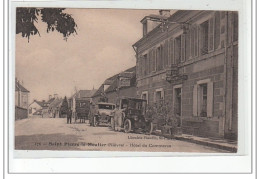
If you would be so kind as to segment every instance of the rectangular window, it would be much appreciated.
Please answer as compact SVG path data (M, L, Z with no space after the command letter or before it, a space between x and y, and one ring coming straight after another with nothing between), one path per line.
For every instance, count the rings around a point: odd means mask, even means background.
M198 83L194 85L193 92L193 114L194 116L207 117L212 117L213 113L213 82L212 82L208 79L204 80L203 80L196 82Z
M174 47L174 51L175 57L174 55L175 61L174 65L175 64L179 64L181 61L181 36L180 36L176 38L175 38L174 42L175 40Z
M164 55L164 67L167 67L169 64L168 51L168 40L166 40L164 44L164 50L163 55L164 53L163 57Z
M194 32L194 56L197 57L198 55L198 48L199 44L198 39L198 27L195 27Z
M214 49L218 49L220 44L220 12L216 12L215 15L215 21L214 36Z
M200 54L203 55L208 53L208 43L209 45L208 40L209 24L209 23L210 22L206 21L200 25Z
M199 85L199 92L201 93L200 98L200 105L199 103L200 108L199 115L202 117L207 117L207 84L203 84Z
M212 19L209 19L209 32L208 39L209 37L208 44L209 42L208 47L208 51L213 51L214 49L214 18L210 18Z
M147 101L147 105L148 103L148 91L144 91L143 93L142 91L141 99L143 99Z
M185 51L186 43L185 44L186 35L182 34L181 37L181 61L184 62L186 57L185 55Z
M162 63L162 48L160 45L158 48L157 46L156 53L156 69L157 71L162 70L162 66L163 68Z
M147 75L148 73L148 66L149 68L148 64L148 60L147 55L146 53L143 57L143 63L144 75Z
M191 46L190 44L191 51L191 55L190 53L191 57L192 57L196 56L194 55L195 49L195 28L192 29L190 35L191 33L190 42Z
M157 89L154 94L154 102L156 103L163 102L164 98L164 92L162 88L158 89Z
M191 39L193 35L192 32L192 30L188 31L188 32L185 37L185 41L186 39L185 43L186 47L185 45L186 50L185 48L186 54L185 54L187 61L191 56Z
M152 54L152 71L156 71L156 51L157 50L153 49Z
M171 64L174 64L174 40L172 39L170 39L169 50L169 55Z

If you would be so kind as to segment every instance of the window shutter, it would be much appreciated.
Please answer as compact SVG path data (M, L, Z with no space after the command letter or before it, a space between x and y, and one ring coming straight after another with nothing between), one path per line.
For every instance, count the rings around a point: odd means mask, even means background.
M185 60L185 36L183 33L181 36L181 61L184 62Z
M209 39L208 44L209 42L208 47L209 51L212 51L214 48L214 18L210 18L212 19L209 19L209 33L208 31L209 35Z
M143 63L144 59L143 61L143 56L141 56L140 58L140 62L141 74L142 78L143 77L144 71Z
M160 57L159 55L160 65L160 70L162 70L164 66L164 55L163 51L164 47L161 43L160 48L160 52L159 50Z
M165 41L164 50L164 61L165 67L168 66L169 62L168 64L168 40Z
M180 53L179 49L177 49L177 45L178 47L177 43L177 39L174 39L174 43L173 41L174 47L173 46L174 52L174 64L175 64L179 63L177 62L179 57L178 56L179 52Z
M142 73L141 61L141 57L139 57L138 60L138 76L141 77L142 76L141 72Z
M193 90L193 116L198 116L198 86L199 85L195 84Z
M148 55L148 74L150 74L152 70L151 68L152 64L152 57L151 50L149 50Z
M190 33L193 31L189 31L186 35L185 41L186 39L185 44L186 50L185 48L186 54L186 59L188 60L190 58L191 54L190 49L191 51L191 46L190 42L192 34Z
M154 103L156 103L156 90L153 95Z
M162 70L165 66L165 52L164 54L165 48L165 44L161 44L161 68Z
M174 55L174 41L175 43L174 39L171 39L171 63L174 64L175 64L175 61L174 58L175 60Z
M195 28L193 28L192 30L191 28L190 37L190 45L191 43L190 48L191 49L190 52L191 53L190 56L193 57L194 57L195 47L195 40L194 42L195 36Z
M199 27L195 27L194 32L194 55L197 56L198 56L198 48L199 44L198 37L198 33L199 29L198 31Z
M207 117L212 117L213 115L213 82L209 82L207 85Z
M165 90L162 90L161 93L161 97L164 101L165 97L164 94L165 96L164 91Z
M215 14L215 21L214 36L214 49L218 49L218 48L220 44L220 14L221 13L217 12Z

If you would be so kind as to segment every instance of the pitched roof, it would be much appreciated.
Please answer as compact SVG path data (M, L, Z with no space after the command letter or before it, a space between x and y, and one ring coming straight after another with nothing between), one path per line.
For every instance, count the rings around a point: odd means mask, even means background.
M80 98L88 98L92 97L92 95L98 90L93 89L95 90L80 90L78 93L77 97Z
M29 91L19 83L20 82L16 80L15 87L15 91L29 92L31 91Z
M131 87L135 86L136 82L136 78L135 71L136 69L137 68L133 67L117 75L120 76L130 77L130 87ZM118 79L116 79L106 90L105 92L111 92L116 91L116 90L118 87ZM130 88L127 86L125 87L121 87L120 89L126 88ZM133 72L131 73L124 73L126 72Z
M125 72L133 72L133 78L132 76L130 84L131 86L135 84L135 76L136 66L135 66L133 67L132 67L126 70L111 77L105 80L104 82L94 94L92 97L95 97L100 96L104 89L103 85L105 84L110 85L106 90L106 92L110 92L116 90L117 86L117 84L118 76L123 74Z
M54 108L59 107L59 104L60 106L63 101L63 99L58 98L56 99L51 103L50 102L49 108Z
M93 95L97 90L98 89L93 89L91 90L79 90L78 92L74 94L69 98L67 99L72 99L73 97L80 98L91 98Z
M47 103L49 103L49 104L53 102L55 99L56 98L52 98L48 100Z

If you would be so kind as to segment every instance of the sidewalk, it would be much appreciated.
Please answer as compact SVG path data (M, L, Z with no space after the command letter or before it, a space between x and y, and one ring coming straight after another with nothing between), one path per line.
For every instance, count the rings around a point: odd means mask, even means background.
M157 135L164 136L162 137L169 138L184 141L185 141L198 144L219 149L228 151L234 153L238 152L237 151L237 141L231 141L226 139L214 138L205 138L191 135L185 134L180 135L176 136L174 136L167 134L164 135L160 134L155 134Z

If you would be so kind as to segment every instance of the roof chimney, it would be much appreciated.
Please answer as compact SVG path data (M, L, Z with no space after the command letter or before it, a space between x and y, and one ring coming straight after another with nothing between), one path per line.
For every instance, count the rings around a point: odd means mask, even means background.
M58 94L54 94L54 98L57 99L58 98Z
M170 10L159 10L159 13L161 16L170 17Z
M52 95L49 95L49 100L52 99Z

